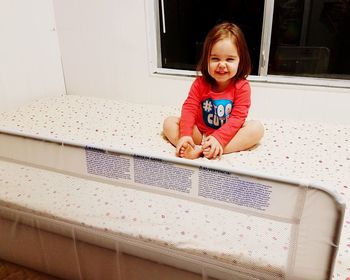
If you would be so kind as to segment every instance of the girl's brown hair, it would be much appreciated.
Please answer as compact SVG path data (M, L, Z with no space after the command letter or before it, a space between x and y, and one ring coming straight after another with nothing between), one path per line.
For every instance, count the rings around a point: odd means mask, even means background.
M201 72L203 76L209 83L214 84L215 80L211 77L208 71L208 59L212 48L215 43L223 39L228 38L232 39L236 45L240 61L239 62L237 73L233 79L238 80L246 78L250 74L251 70L251 61L246 41L243 33L239 27L235 24L226 22L227 23L222 23L215 26L210 30L206 37L203 48L201 57L197 66L197 71Z

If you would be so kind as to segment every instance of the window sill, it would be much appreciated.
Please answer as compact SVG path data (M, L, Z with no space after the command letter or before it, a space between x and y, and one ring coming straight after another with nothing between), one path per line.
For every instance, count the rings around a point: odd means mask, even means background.
M337 88L350 89L350 80L337 79L323 78L303 77L297 76L292 76L274 75L262 76L250 75L247 79L252 82L257 82L271 84L283 84L290 85L309 86L322 87ZM186 78L195 78L197 75L196 71L184 70L171 69L163 68L156 68L152 74L159 77Z

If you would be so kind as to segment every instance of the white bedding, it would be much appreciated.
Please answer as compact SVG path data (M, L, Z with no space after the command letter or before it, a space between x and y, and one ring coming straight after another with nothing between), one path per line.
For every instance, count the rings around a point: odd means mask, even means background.
M59 190L53 193L44 186L53 179L57 183L63 175L55 173L48 175L41 170L30 167L20 167L12 163L2 162L0 168L0 182L5 186L0 189L0 200L21 207L28 205L35 211L48 215L58 214L63 219L86 224L106 231L121 232L130 226L130 235L175 248L194 251L198 254L204 253L229 262L238 262L247 255L255 263L283 274L287 257L286 252L289 240L288 226L236 213L230 211L178 199L125 188L106 185L97 189L94 185L77 178L69 178L73 185L85 184L87 189L66 187L63 183ZM109 149L116 147L134 152L149 153L174 157L174 148L164 140L161 134L162 121L167 115L179 115L179 108L125 103L94 98L81 98L77 96L67 96L54 99L44 99L10 112L0 114L0 131L67 143ZM349 144L350 126L334 124L325 124L287 120L262 120L267 131L260 145L253 150L223 156L221 160L197 159L208 165L230 168L239 168L267 174L318 182L332 191L336 191L349 205L350 201L350 157ZM350 276L350 228L350 216L346 210L339 251L333 276L334 279L345 279ZM25 185L30 179L40 182L35 189L30 189L31 184ZM83 207L90 204L94 208L93 215L85 216L89 209ZM18 182L6 189L6 181L10 182L14 177ZM38 198L44 187L48 191L44 193L48 201ZM19 167L23 177L15 178ZM229 240L240 240L233 247ZM142 211L132 205L143 205ZM231 223L232 214L236 223ZM93 196L98 192L99 200ZM267 243L261 246L262 239ZM84 203L84 199L89 200L88 204Z

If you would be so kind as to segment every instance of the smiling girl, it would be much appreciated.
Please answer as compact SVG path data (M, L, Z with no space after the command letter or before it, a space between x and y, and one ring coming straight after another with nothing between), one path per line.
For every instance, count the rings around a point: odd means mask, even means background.
M246 121L251 102L251 91L249 83L246 79L251 70L251 62L246 42L243 34L239 27L231 23L223 23L214 27L208 34L205 40L202 55L197 68L202 75L196 78L191 87L189 94L182 107L181 118L175 117L169 117L164 121L163 128L164 134L176 148L176 156L193 159L203 156L209 159L215 159L225 153L237 152L251 148L259 142L264 133L264 128L261 122L254 120Z

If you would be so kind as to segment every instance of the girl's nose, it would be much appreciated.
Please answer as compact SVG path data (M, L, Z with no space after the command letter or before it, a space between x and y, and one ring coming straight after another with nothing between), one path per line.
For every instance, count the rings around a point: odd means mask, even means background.
M219 68L225 68L226 66L226 64L224 62L220 61L219 64Z

